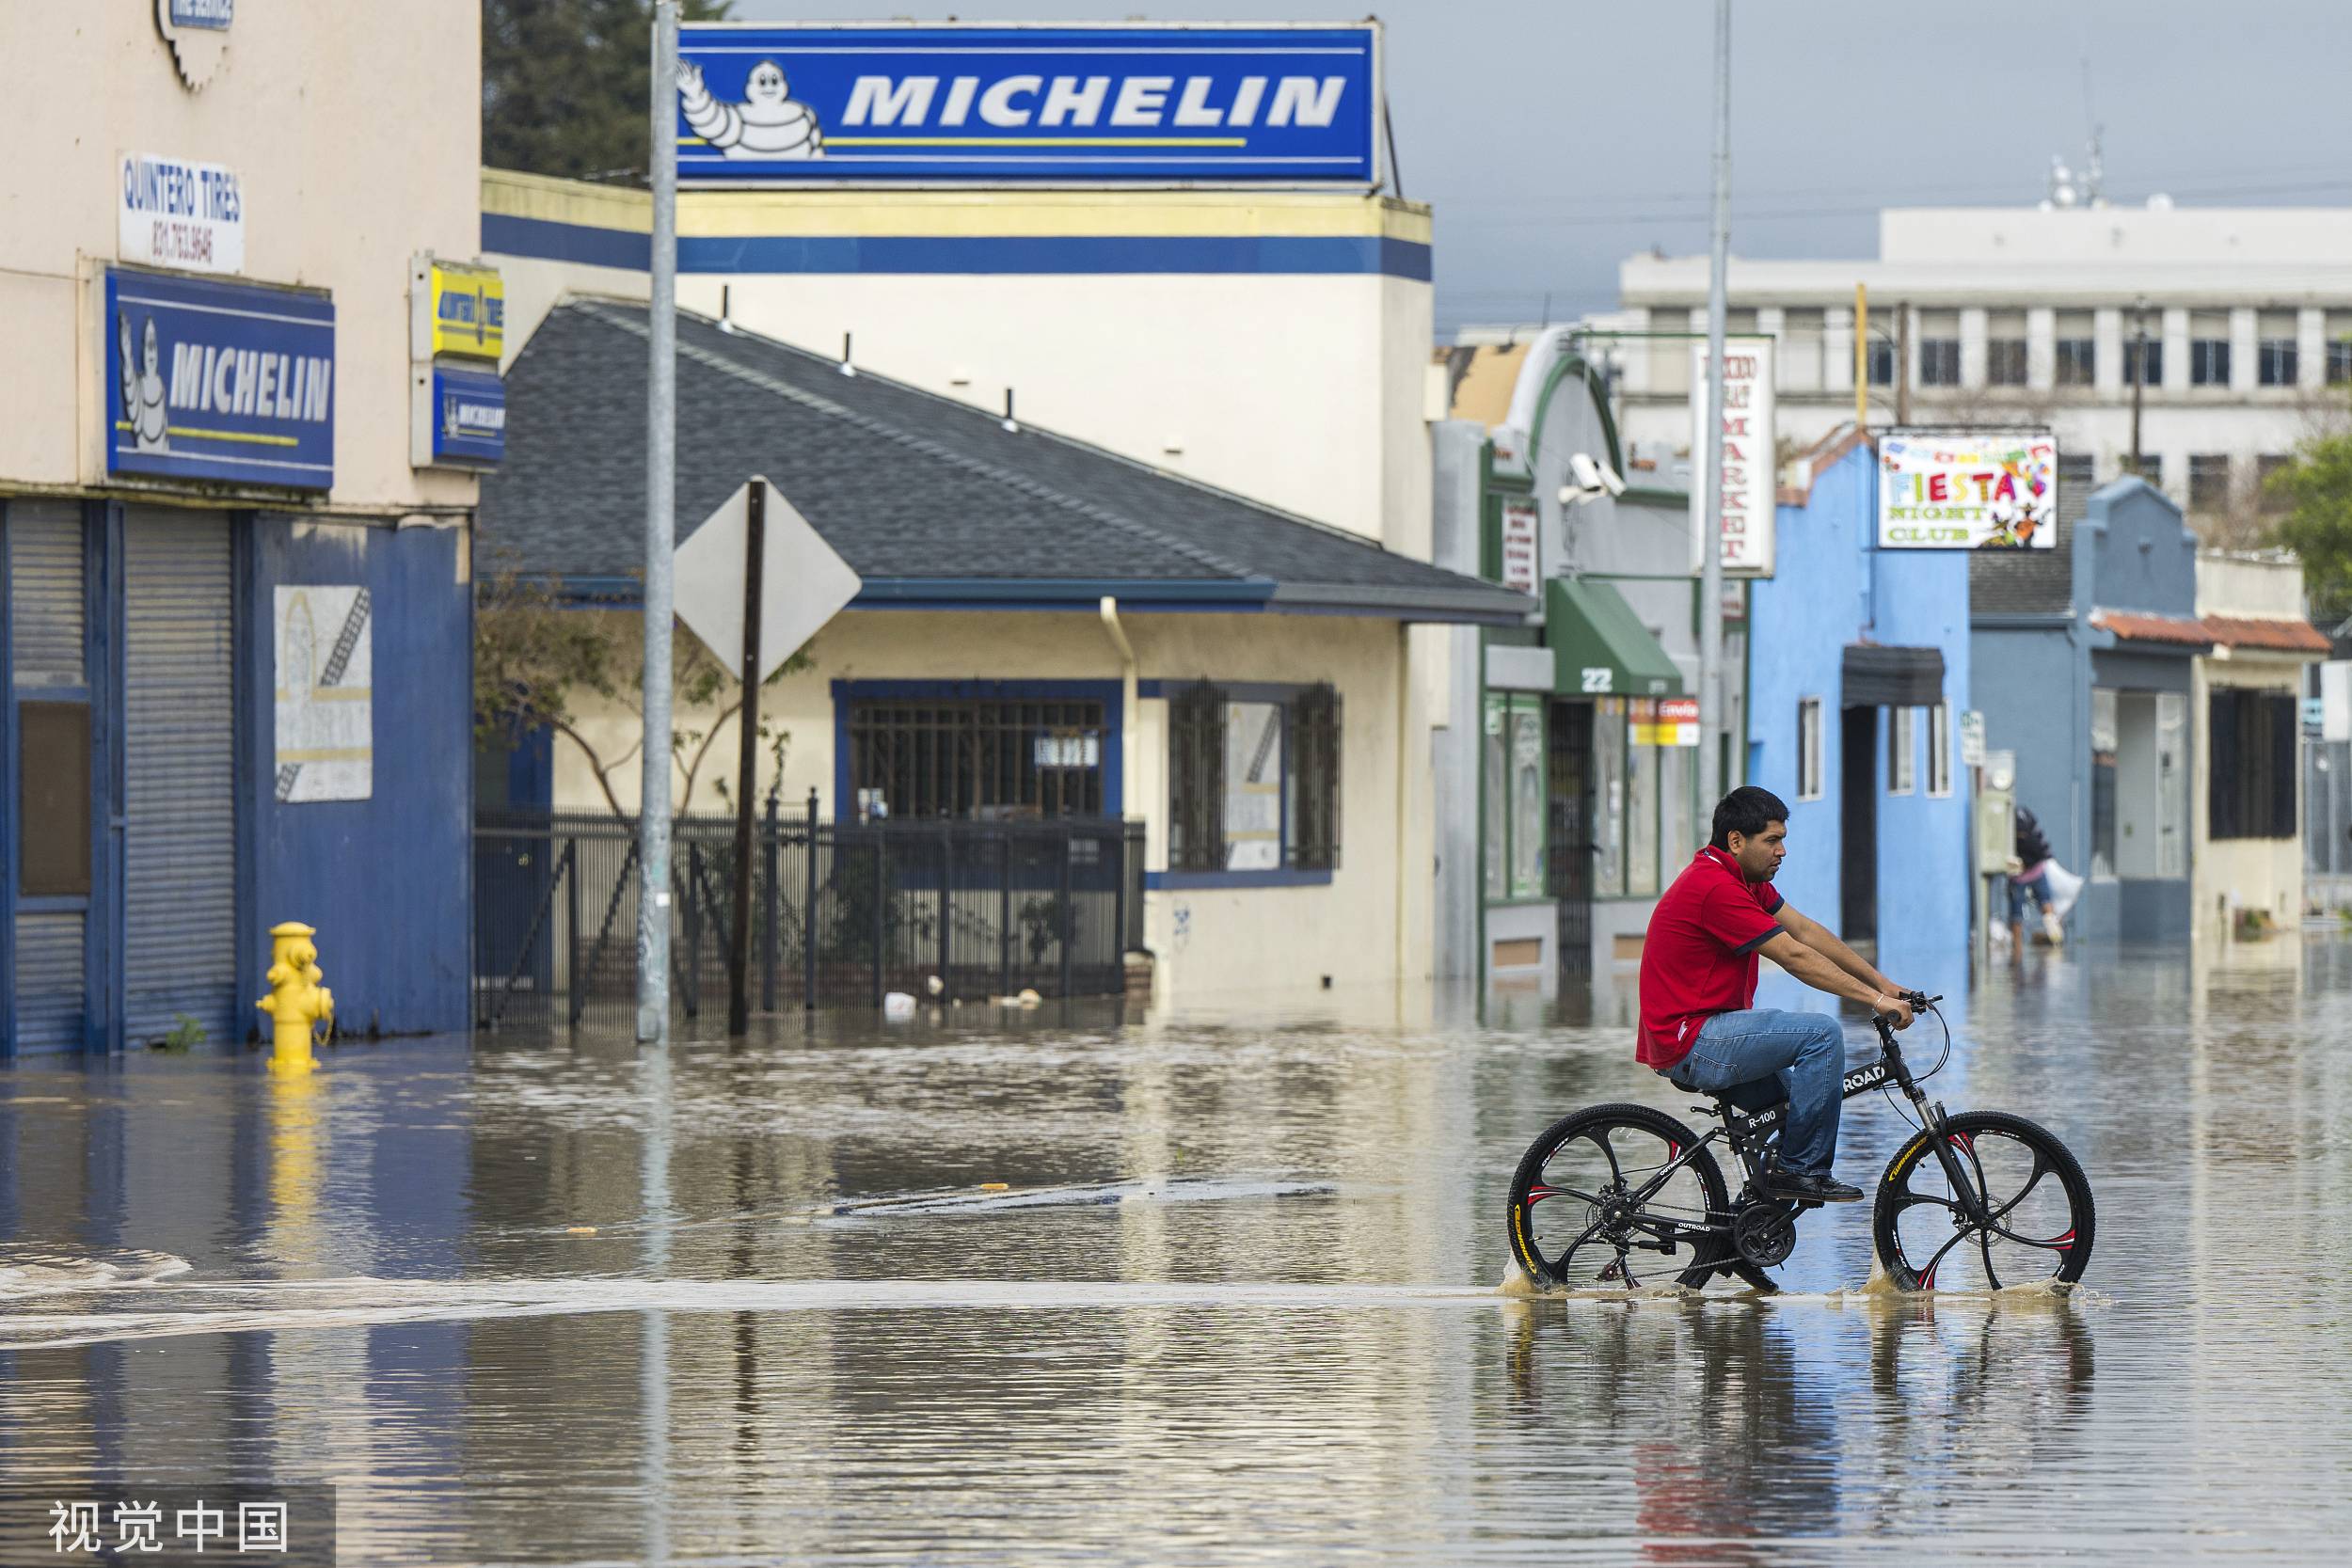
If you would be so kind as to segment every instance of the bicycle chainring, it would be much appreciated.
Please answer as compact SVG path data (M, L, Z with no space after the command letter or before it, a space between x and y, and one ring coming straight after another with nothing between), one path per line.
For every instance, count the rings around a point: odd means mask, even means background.
M1785 1261L1795 1248L1795 1206L1767 1201L1756 1201L1740 1208L1732 1223L1732 1240L1743 1260L1758 1267L1773 1267Z

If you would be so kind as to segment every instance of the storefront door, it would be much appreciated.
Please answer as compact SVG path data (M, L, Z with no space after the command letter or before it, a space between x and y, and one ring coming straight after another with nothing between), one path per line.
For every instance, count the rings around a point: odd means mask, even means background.
M1548 895L1556 902L1558 967L1564 976L1588 976L1591 967L1591 925L1594 876L1592 739L1594 706L1590 702L1565 701L1552 704L1547 800L1549 853L1547 869Z
M1875 942L1877 924L1878 708L1847 706L1842 712L1841 811L1841 901L1839 935L1851 944Z
M124 1042L133 1047L166 1038L189 1019L215 1044L243 1037L244 1013L236 1007L235 721L233 709L230 524L230 514L133 505L123 516L123 933Z

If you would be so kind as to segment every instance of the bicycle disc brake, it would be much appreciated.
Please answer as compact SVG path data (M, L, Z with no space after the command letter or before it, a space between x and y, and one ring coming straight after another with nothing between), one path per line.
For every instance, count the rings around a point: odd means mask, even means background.
M1774 1267L1787 1259L1795 1245L1795 1208L1787 1204L1758 1200L1742 1207L1732 1221L1732 1241L1743 1259L1759 1267Z

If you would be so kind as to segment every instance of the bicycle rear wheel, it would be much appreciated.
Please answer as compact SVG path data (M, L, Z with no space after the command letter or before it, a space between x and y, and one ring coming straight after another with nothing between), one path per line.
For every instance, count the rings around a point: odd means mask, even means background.
M1998 1112L1966 1112L1947 1117L1946 1127L1963 1181L1992 1223L1980 1224L1971 1217L1925 1130L1913 1136L1895 1155L1882 1179L1874 1209L1873 1237L1880 1263L1901 1290L1994 1290L2020 1284L2077 1281L2087 1267L2094 1235L2095 1213L2089 1181L2072 1154L2055 1135L2028 1119Z
M1588 1108L1560 1119L1531 1144L1511 1182L1507 1219L1511 1246L1521 1268L1538 1284L1581 1289L1639 1286L1709 1267L1729 1252L1728 1238L1701 1229L1728 1209L1723 1176L1715 1161L1688 1128L1661 1111L1640 1104L1617 1103ZM1692 1155L1650 1193L1645 1191L1686 1150Z

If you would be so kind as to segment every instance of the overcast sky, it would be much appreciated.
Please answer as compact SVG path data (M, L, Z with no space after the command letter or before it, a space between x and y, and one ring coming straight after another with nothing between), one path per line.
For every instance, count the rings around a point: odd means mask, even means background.
M2168 191L2184 204L2291 205L2352 203L2352 34L2341 0L1974 0L1964 7L1894 0L1739 0L1734 8L1734 253L1775 257L1859 256L1875 252L1875 212L1884 204L2028 204L2043 196L2052 153L2080 168L2089 132L2083 62L2105 138L2107 194L2122 201ZM1655 244L1672 254L1705 251L1710 182L1712 4L1697 0L1398 0L1384 10L1387 76L1405 195L1435 205L1437 318L1441 334L1466 323L1520 322L1563 317L1614 305L1618 261ZM959 10L971 19L1350 20L1362 8L1283 0L1161 0L1142 6L1021 0L1016 9ZM740 19L852 20L948 14L896 0L737 0Z

